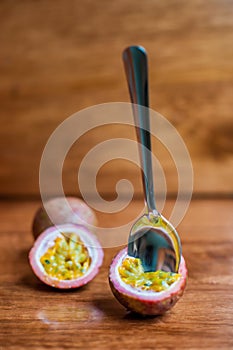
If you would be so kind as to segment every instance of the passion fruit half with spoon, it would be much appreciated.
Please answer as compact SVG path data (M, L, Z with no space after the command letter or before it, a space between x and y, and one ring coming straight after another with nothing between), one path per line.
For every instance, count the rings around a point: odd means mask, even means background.
M127 252L127 247L119 252L113 260L110 267L109 278L110 287L117 300L130 311L143 315L161 315L170 309L175 305L182 295L186 285L187 273L186 264L182 255L178 272L179 273L167 272L160 270L152 272L144 272L140 259L129 256Z
M40 280L50 286L63 289L78 288L88 283L96 276L103 261L103 251L100 244L94 234L89 231L85 227L72 224L61 225L53 226L44 231L36 240L29 254L29 260L33 271Z

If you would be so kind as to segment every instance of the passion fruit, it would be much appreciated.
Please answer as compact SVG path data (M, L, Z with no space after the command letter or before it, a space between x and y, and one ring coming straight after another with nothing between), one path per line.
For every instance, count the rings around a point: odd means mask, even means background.
M75 224L85 226L91 225L94 226L96 225L97 221L95 214L91 208L82 200L78 198L74 197L55 197L46 202L46 210L43 206L38 209L35 215L32 226L32 230L34 238L36 238L45 230L49 227L56 225L67 224ZM52 217L53 221L49 218ZM47 212L51 215L49 216Z
M88 283L96 276L103 261L103 251L100 244L94 234L89 231L85 227L72 224L65 224L51 227L44 231L36 240L29 254L29 261L33 271L38 278L43 282L53 287L64 289L77 288L82 286Z
M162 271L148 272L144 272L140 260L128 256L126 248L119 252L113 260L110 267L109 278L110 287L117 300L129 310L142 315L161 315L173 307L182 295L186 285L187 271L185 261L182 255L178 273L176 274Z

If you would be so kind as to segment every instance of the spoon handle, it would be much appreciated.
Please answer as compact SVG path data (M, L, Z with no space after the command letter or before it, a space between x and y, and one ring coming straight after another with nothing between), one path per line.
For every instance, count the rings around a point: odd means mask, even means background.
M147 55L145 49L140 46L130 46L124 50L123 55L124 66L128 84L129 91L131 99L136 130L137 138L139 145L139 151L142 170L142 179L145 199L147 206L148 212L153 212L154 214L158 214L155 204L152 167L151 150L150 128L149 113L148 78L148 72Z

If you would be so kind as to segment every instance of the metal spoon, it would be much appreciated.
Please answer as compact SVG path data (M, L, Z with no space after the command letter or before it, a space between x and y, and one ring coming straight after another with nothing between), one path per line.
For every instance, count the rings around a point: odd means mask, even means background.
M133 110L134 119L139 146L139 150L142 172L142 179L144 191L144 196L147 207L147 212L137 220L131 229L128 242L128 255L141 259L142 265L145 271L155 271L160 269L166 271L177 272L179 267L181 252L181 243L177 232L173 226L157 211L155 203L152 168L150 130L149 113L148 82L148 74L147 55L145 49L139 46L130 46L123 51L123 59Z

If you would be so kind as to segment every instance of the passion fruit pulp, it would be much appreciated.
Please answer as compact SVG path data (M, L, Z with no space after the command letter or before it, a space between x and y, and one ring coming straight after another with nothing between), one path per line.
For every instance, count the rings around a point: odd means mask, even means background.
M168 272L160 271L146 273L144 272L139 259L130 258L127 254L127 249L125 248L119 252L115 258L114 258L110 267L109 278L110 287L117 300L129 310L142 315L161 315L173 307L182 295L186 285L187 271L185 261L182 255L178 273L179 274L173 274Z
M85 274L88 270L90 266L91 260L87 249L81 240L79 236L73 233L66 233L66 236L58 237L54 240L54 245L48 249L46 253L41 256L40 260L45 270L49 275L57 278L60 280L71 280L75 278L79 277Z
M103 251L96 237L84 227L72 224L65 224L51 227L46 230L38 237L29 253L29 260L33 271L38 278L43 282L53 287L65 289L76 288L83 286L92 280L98 272L103 260Z
M67 198L60 197L56 197L51 199L46 202L46 210L43 206L38 209L36 213L33 221L32 228L33 235L35 239L45 230L49 227L56 225L67 224L73 224L85 226L96 226L97 220L94 211L82 200L78 198L74 197L65 197Z

